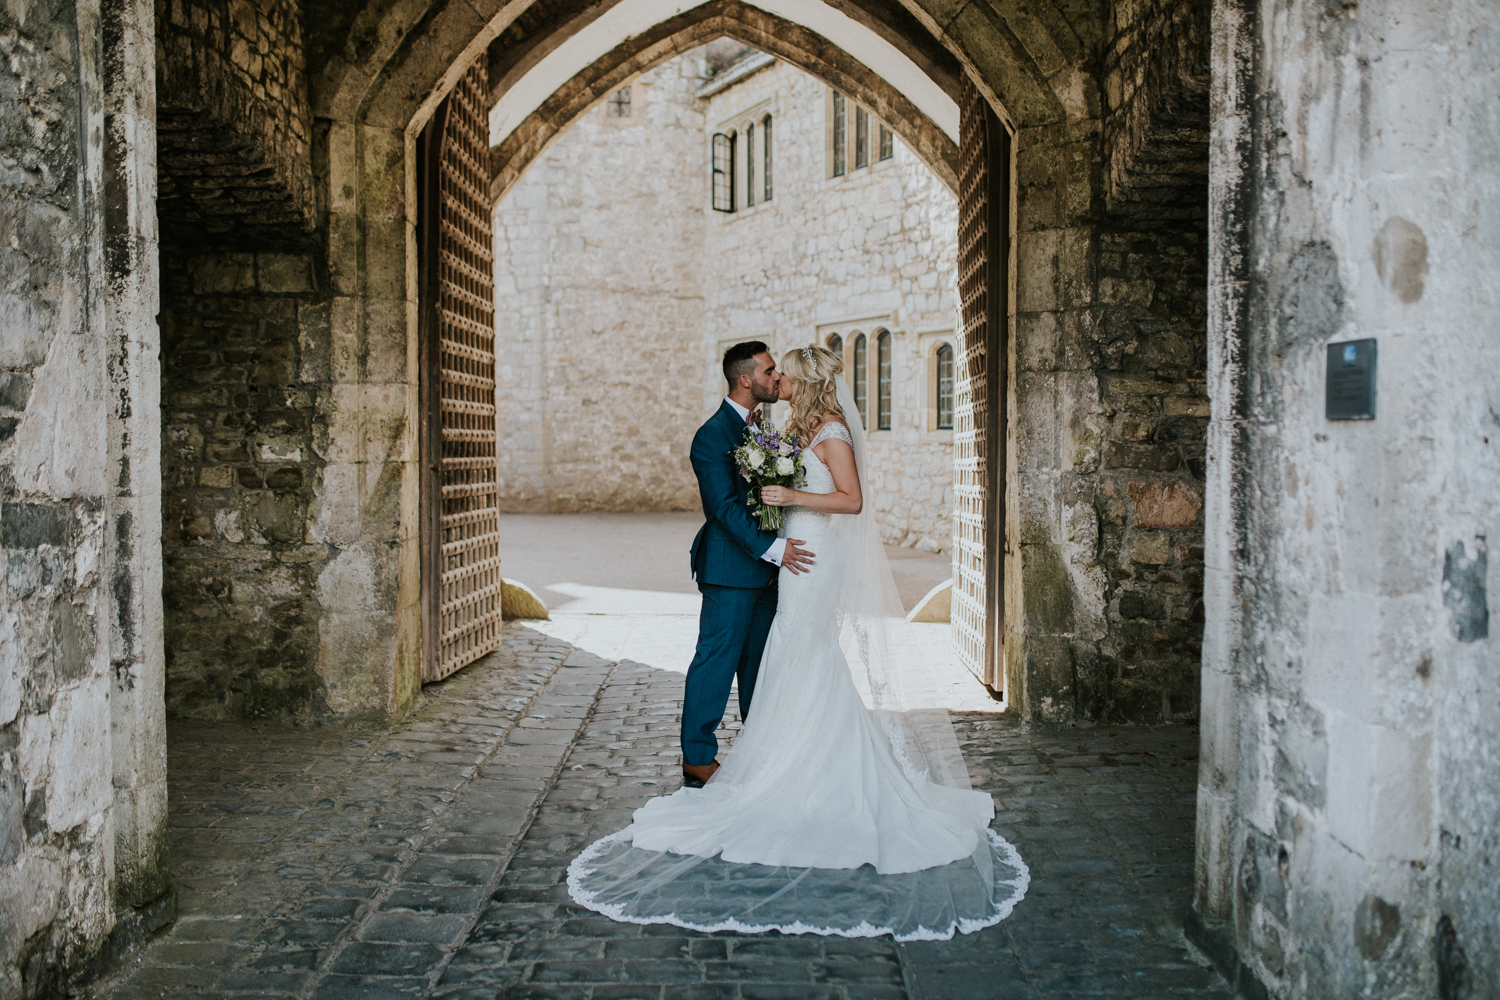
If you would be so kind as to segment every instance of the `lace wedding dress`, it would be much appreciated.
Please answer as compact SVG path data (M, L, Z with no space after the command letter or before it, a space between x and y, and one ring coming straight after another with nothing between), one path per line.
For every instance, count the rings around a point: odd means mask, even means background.
M971 790L946 713L901 712L884 661L882 623L895 590L877 538L878 566L869 549L874 517L825 514L788 507L784 535L801 539L817 559L810 573L779 575L778 610L767 641L751 711L721 768L705 786L654 799L636 812L632 825L591 845L569 866L568 889L577 903L621 921L667 924L703 931L810 933L846 936L894 935L897 940L944 939L1003 921L1026 891L1030 874L1013 847L988 828L994 809L988 793ZM806 449L806 492L833 493L833 477L811 448L832 436L849 442L863 471L863 435L830 422ZM885 576L874 589L861 575L879 571Z

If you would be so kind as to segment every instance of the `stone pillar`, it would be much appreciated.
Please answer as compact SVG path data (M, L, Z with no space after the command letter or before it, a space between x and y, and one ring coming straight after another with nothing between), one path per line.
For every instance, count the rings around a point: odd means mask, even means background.
M0 134L18 138L0 156L15 165L0 186L0 229L9 235L0 255L5 326L0 342L0 538L5 564L0 623L0 997L62 995L170 916L164 852L166 828L160 613L159 483L153 458L157 426L152 107L149 58L154 36L149 4L13 5L0 14L14 93L26 96L0 106Z
M108 605L114 845L114 897L122 919L130 922L128 938L144 935L171 916L167 862L167 817L161 543L160 404L160 358L155 145L154 12L150 0L106 0L102 9L104 112L104 264L110 279L105 296L109 479L105 501L104 564L109 567Z
M1220 0L1215 9L1212 283L1206 638L1196 894L1188 928L1247 995L1489 997L1500 982L1500 672L1490 609L1498 579L1486 552L1500 525L1500 348L1492 291L1500 254L1500 122L1493 99L1500 76L1500 23L1483 0L1414 5L1387 0L1354 4ZM1374 419L1333 420L1325 412L1330 346L1368 339L1377 351Z

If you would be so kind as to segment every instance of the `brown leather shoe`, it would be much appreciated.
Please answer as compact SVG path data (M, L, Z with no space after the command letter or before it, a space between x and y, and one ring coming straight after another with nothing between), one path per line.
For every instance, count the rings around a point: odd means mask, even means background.
M691 765L684 762L682 766L683 786L691 788L701 788L714 774L720 767L719 761L715 760L710 765Z

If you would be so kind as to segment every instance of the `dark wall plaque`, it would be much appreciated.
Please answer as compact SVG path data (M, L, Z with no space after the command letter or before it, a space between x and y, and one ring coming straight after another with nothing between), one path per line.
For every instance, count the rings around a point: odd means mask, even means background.
M1374 419L1376 395L1376 339L1364 339L1355 341L1329 344L1327 348L1326 399L1325 417L1331 420Z

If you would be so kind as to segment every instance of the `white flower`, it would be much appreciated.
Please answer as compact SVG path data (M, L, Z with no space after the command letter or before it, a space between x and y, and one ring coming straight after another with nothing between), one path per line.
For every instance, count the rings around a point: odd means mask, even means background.
M748 467L753 470L758 470L765 464L766 456L763 450L757 447L750 447L746 449L745 460Z
M778 475L784 476L791 475L794 471L795 466L793 460L789 457L779 457L776 463L776 471Z
M781 455L786 456L791 454L792 448L791 442L787 440L782 440L779 445L779 451Z

